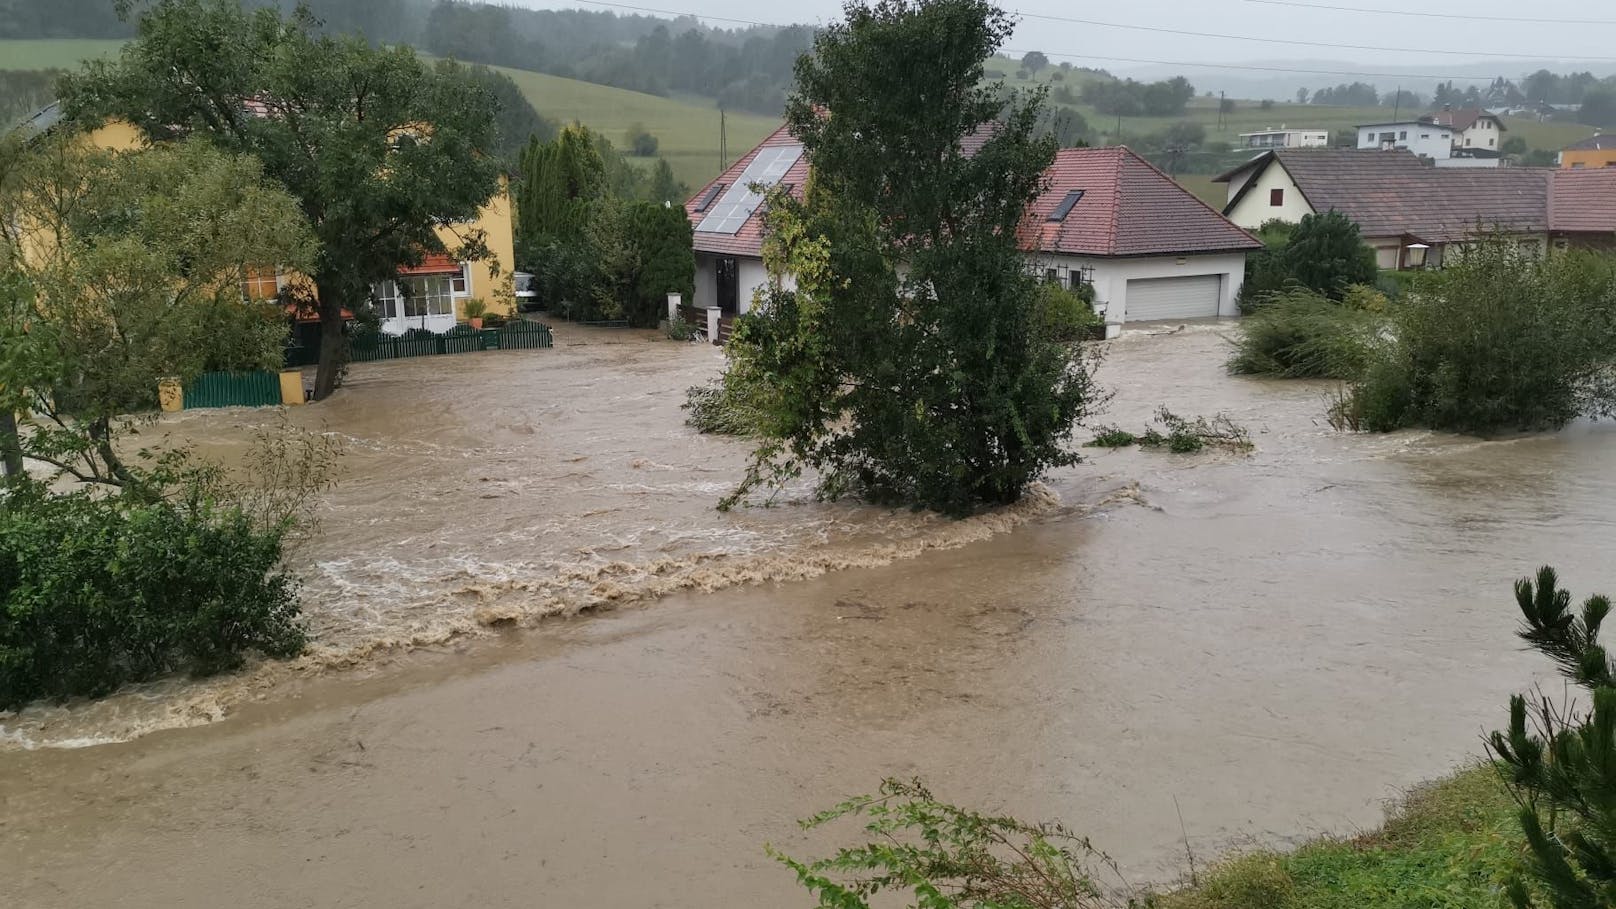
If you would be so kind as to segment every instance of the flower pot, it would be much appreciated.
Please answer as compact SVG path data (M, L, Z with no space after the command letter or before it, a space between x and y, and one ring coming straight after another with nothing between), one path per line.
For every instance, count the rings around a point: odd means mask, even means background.
M483 318L481 317L468 318L468 323L470 327L476 330L481 330L483 326Z

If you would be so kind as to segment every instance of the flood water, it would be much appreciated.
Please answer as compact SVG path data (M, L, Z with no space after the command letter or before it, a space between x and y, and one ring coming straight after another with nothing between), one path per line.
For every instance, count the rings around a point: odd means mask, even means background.
M683 428L682 391L720 368L716 351L635 334L562 330L557 348L356 366L337 399L293 412L298 424L340 433L348 444L344 480L322 508L323 534L306 547L305 603L316 645L309 657L218 681L163 683L92 705L32 709L0 720L0 883L7 906L782 906L806 904L762 844L814 855L856 833L802 835L793 821L894 776L922 776L943 798L1035 818L1060 818L1113 854L1135 881L1172 880L1184 866L1185 838L1197 857L1374 825L1385 799L1478 753L1480 733L1503 722L1507 695L1547 676L1516 644L1510 581L1552 561L1576 595L1615 588L1616 427L1578 424L1559 434L1486 442L1418 433L1343 437L1321 422L1325 385L1228 378L1218 327L1130 336L1112 344L1101 377L1117 394L1104 421L1142 428L1158 403L1188 415L1225 411L1254 433L1254 455L1096 452L1018 507L958 524L903 512L815 503L799 488L768 509L713 510L745 465L746 446ZM191 412L160 428L227 457L262 413Z

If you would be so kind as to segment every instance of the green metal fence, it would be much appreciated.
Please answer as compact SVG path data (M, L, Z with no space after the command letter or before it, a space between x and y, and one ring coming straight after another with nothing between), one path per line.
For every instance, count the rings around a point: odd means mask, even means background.
M237 406L267 406L281 404L281 397L278 376L268 370L242 373L207 372L183 388L183 405L185 409Z
M350 340L350 359L355 362L365 362L423 356L441 355L486 350L553 348L553 335L546 325L523 321L514 321L503 327L478 330L461 325L443 334L420 331L412 331L400 336L393 336L371 332L355 333Z

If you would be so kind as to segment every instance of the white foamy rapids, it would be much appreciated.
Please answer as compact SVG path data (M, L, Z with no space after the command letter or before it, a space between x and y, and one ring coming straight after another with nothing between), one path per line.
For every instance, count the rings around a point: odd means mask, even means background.
M836 532L821 526L814 535L836 537L835 542L752 552L714 550L637 561L605 559L596 553L571 564L483 562L469 554L411 563L385 559L333 560L319 564L305 591L313 639L305 655L290 661L256 663L235 675L200 681L176 679L135 687L103 700L58 706L36 705L15 713L0 713L0 749L78 748L131 740L154 731L203 725L223 719L234 706L263 698L288 680L372 666L382 657L515 628L531 628L548 618L648 602L680 592L710 592L740 585L801 581L844 569L879 567L935 550L959 548L1009 531L1028 522L1088 510L1064 506L1055 491L1039 484L1017 504L956 521L923 514L862 509L873 519L862 526L843 517ZM1138 503L1137 488L1122 488L1093 507ZM711 534L699 532L683 536L699 540Z

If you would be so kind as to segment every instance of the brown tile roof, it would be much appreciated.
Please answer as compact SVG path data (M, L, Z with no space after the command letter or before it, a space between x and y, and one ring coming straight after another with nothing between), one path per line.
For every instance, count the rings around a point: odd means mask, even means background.
M1061 150L1047 172L1048 188L1029 208L1029 221L1024 231L1024 245L1033 251L1092 256L1127 256L1170 255L1251 250L1262 244L1126 147ZM1062 221L1047 220L1071 191L1084 193Z
M1462 109L1441 111L1429 115L1427 119L1438 125L1449 126L1458 131L1468 130L1479 120L1485 117L1495 120L1501 130L1506 129L1502 119L1484 110L1476 109Z
M1556 232L1590 232L1616 234L1616 168L1608 167L1588 170L1551 170L1551 189L1549 201L1549 230Z
M1338 210L1353 220L1366 237L1413 235L1432 243L1461 240L1481 226L1520 231L1549 231L1549 187L1554 171L1534 168L1445 168L1429 166L1409 151L1279 149L1264 157L1284 168L1314 212Z
M1600 134L1565 146L1564 151L1616 149L1616 134Z

